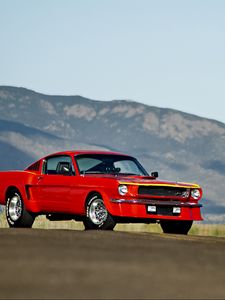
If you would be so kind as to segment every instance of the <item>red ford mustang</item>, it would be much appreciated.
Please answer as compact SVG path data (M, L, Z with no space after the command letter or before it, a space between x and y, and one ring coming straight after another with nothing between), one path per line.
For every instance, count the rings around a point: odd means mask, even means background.
M32 164L25 171L14 171L0 172L0 204L6 205L6 214L9 227L31 227L36 216L44 214L50 220L72 220L83 221L85 229L107 229L112 230L117 223L152 223L159 222L165 233L176 233L187 234L194 220L202 220L200 210L201 204L197 203L202 198L202 190L198 184L161 181L156 179L159 173L155 172L150 176L135 158L120 153L96 151L66 151L47 156Z

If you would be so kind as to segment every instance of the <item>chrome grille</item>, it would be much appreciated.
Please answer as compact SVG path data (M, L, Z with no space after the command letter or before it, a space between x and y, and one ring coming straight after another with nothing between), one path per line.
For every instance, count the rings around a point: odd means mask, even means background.
M178 197L187 198L189 195L189 189L176 187L158 186L140 186L138 190L139 195L159 196L170 197Z

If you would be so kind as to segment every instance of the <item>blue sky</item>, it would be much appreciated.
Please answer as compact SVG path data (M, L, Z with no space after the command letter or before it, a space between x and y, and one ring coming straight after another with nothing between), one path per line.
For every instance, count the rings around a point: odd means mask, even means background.
M176 109L225 122L225 0L85 0L0 0L0 85L22 86L40 92L49 94L80 95L98 100L126 99L133 100L151 105Z

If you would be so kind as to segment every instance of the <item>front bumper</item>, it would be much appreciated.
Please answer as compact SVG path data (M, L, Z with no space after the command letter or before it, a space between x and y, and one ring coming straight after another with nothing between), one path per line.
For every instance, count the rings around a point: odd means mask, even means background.
M163 219L180 220L192 220L198 221L203 220L201 214L200 209L202 205L195 202L189 202L174 200L164 200L142 199L121 199L123 198L118 199L112 198L110 201L110 213L115 216L122 217L138 218L149 219L154 219L159 220ZM148 206L152 206L156 207L156 212L149 212ZM173 213L173 208L177 207L181 208L179 213Z

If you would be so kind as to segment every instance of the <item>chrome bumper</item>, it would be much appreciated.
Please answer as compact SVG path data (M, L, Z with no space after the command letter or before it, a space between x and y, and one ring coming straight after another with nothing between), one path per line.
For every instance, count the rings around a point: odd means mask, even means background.
M129 200L125 199L110 199L110 202L120 204L129 204L142 205L146 205L165 206L169 206L188 207L202 207L202 205L201 204L197 204L193 202L185 202L174 200L161 200L143 199L133 199Z

